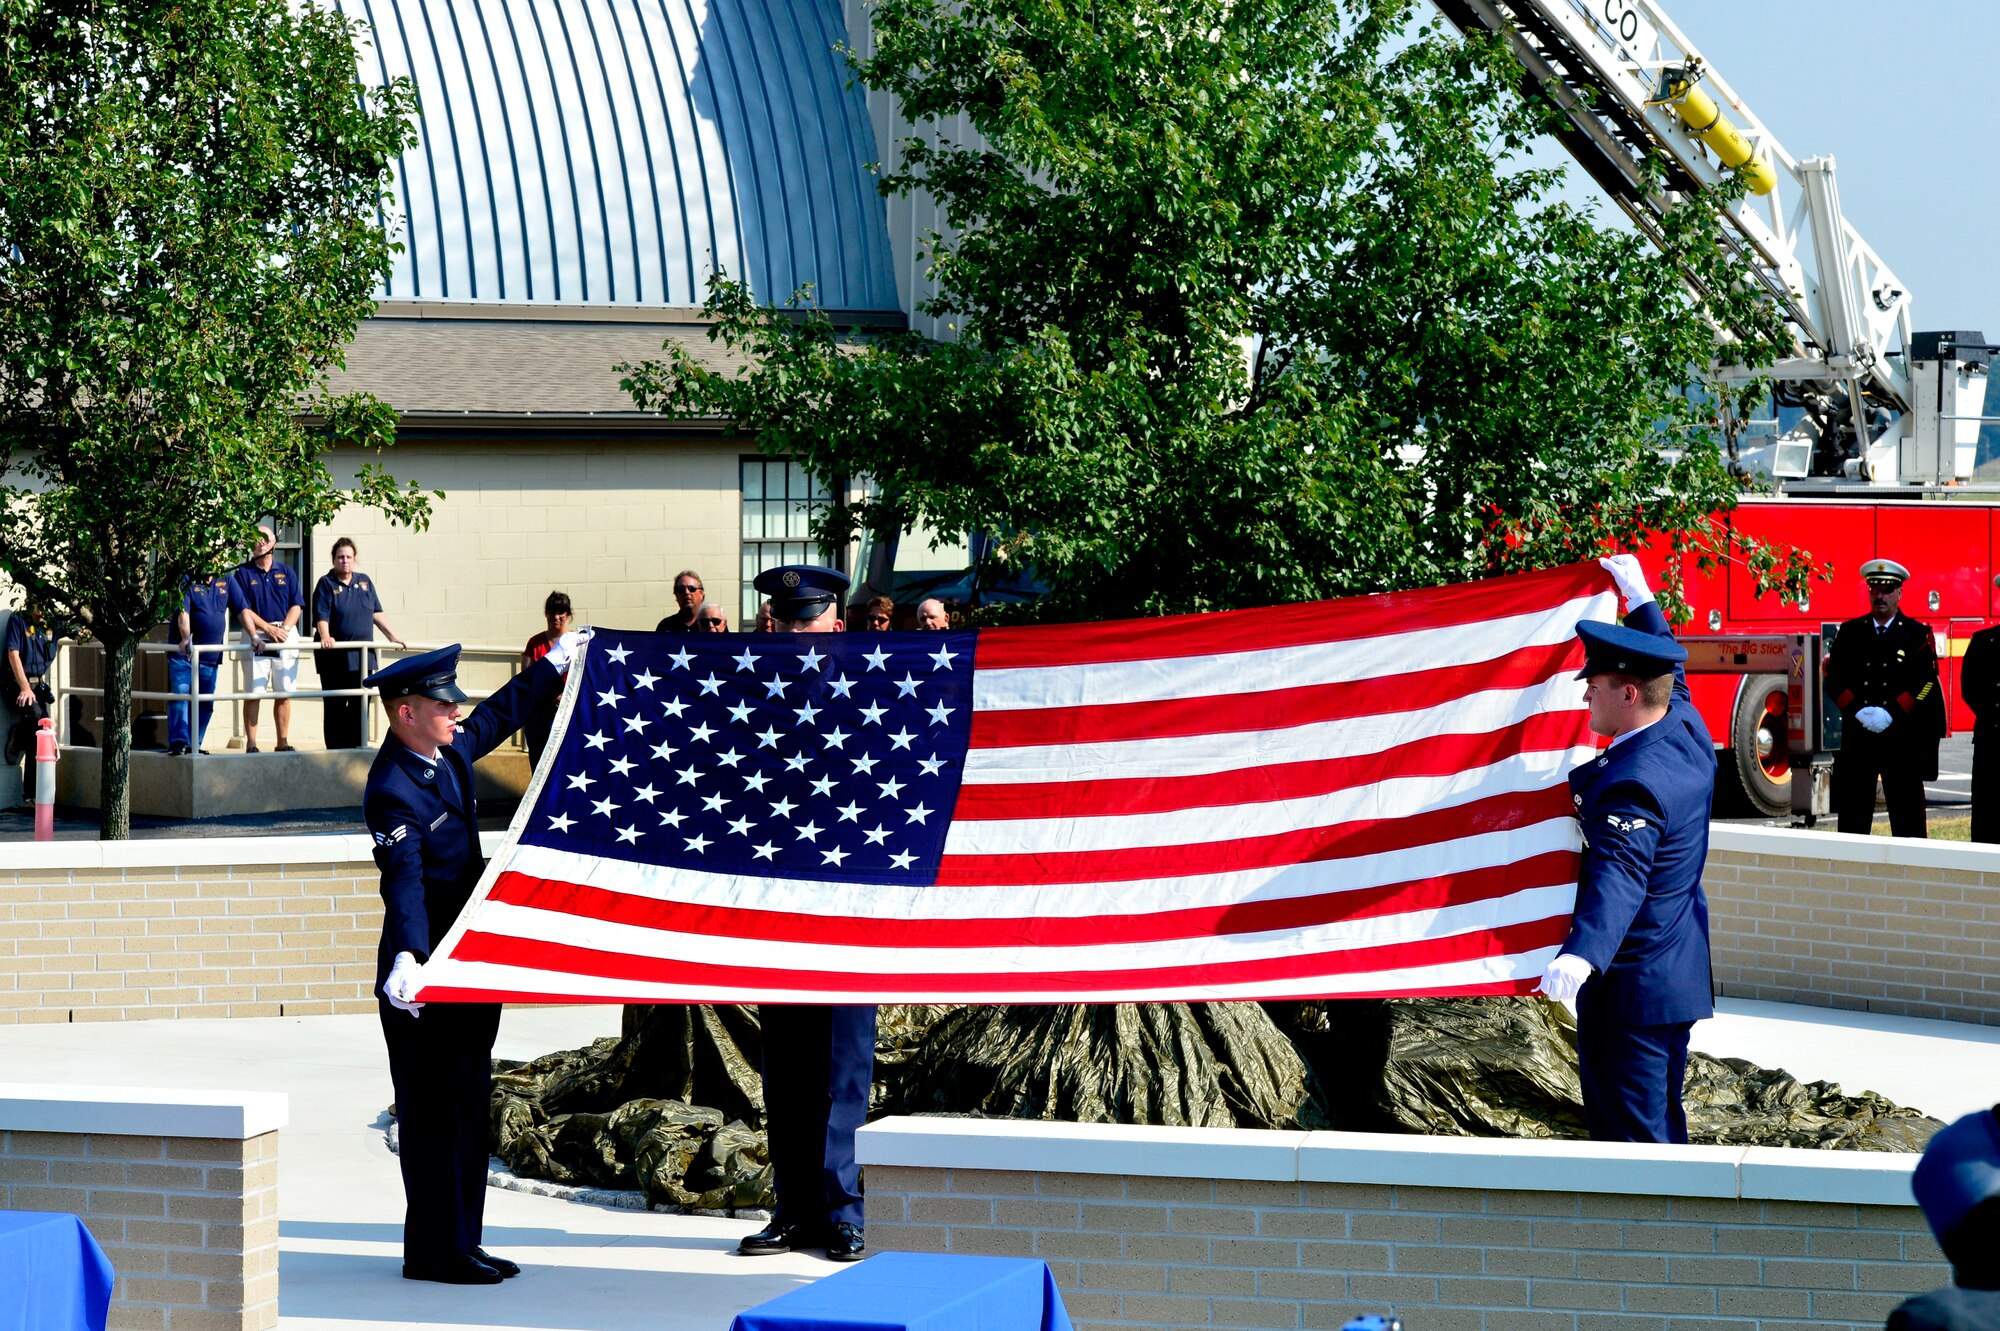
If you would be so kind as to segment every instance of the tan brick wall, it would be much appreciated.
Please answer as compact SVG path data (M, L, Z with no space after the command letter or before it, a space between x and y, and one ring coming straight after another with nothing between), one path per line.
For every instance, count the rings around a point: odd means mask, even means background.
M570 593L582 623L621 628L649 628L677 607L670 590L674 574L686 566L700 571L710 598L736 614L741 542L739 457L757 452L748 444L651 438L622 441L461 442L400 444L380 461L400 480L445 493L424 532L393 528L378 514L349 508L315 534L316 559L324 561L340 535L357 541L359 568L377 579L387 618L403 637L416 641L518 645L543 628L541 605L551 589ZM328 461L336 475L375 458L337 451ZM310 587L326 568L302 570ZM480 681L484 688L504 681L505 673Z
M867 1177L870 1242L880 1249L1039 1257L1050 1263L1078 1331L1094 1327L1337 1328L1362 1313L1395 1311L1416 1331L1873 1331L1902 1297L1949 1283L1949 1271L1914 1207L1323 1183L1319 1184L870 1166Z
M0 1134L0 1209L68 1212L79 1215L109 1257L116 1275L109 1327L129 1331L263 1331L278 1324L278 1135L275 1131L244 1140L9 1131Z
M359 849L324 850L301 838L281 848L247 837L231 844L241 856L264 855L272 864L55 867L58 862L96 863L83 848L39 857L48 867L0 869L0 1023L180 1016L318 1015L367 1011L381 912L375 868ZM1706 873L1716 978L1724 995L2000 1025L2000 849L1953 847L1717 826ZM176 852L164 842L133 858L172 860Z
M173 1017L313 1015L370 1011L375 947L382 927L378 878L371 860L326 864L0 870L0 1024Z
M1796 853L1772 853L1712 846L1704 881L1711 908L1712 953L1718 990L1722 995L1994 1025L2000 1024L2000 852L1920 847L1907 854L1952 856L1972 867L1991 857L1994 868L1881 863L1843 857L1844 845L1826 840L1827 854L1813 853L1811 833L1796 833Z

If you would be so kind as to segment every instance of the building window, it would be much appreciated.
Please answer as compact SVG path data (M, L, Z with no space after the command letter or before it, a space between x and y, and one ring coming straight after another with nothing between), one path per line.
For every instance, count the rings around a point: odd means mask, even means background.
M297 571L304 585L302 591L309 613L311 590L315 582L314 571L309 566L313 548L310 529L297 520L285 520L266 513L258 522L270 527L275 537L274 560L289 565ZM311 629L310 621L304 627ZM247 562L248 551L243 555Z
M755 457L741 460L742 532L740 615L742 628L753 628L761 596L754 588L754 579L761 571L786 564L821 563L819 548L811 535L813 525L832 501L828 489L810 477L802 465L790 460Z

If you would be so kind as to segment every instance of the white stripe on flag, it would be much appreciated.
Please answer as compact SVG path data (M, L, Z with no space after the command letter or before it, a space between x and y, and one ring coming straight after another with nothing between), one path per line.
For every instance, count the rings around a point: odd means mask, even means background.
M1471 624L1422 629L1344 641L1222 653L1076 665L976 669L975 711L995 711L1161 701L1182 698L1235 695L1247 688L1295 687L1383 678L1422 668L1474 667L1527 647L1558 644L1573 639L1575 622L1583 618L1609 619L1615 617L1616 597L1610 592L1568 601L1547 609L1504 616Z
M1227 1001L1268 998L1363 995L1387 992L1419 993L1530 979L1540 975L1560 948L1551 946L1526 952L1381 971L1216 984L1164 984L1143 990L1064 987L1041 975L1023 978L1022 987L951 994L949 1002L1047 1003L1159 1001ZM425 965L424 984L488 992L557 996L604 1002L706 1002L855 1003L854 992L803 986L728 984L661 984L447 959Z
M477 927L489 934L639 957L748 969L788 969L885 976L972 971L994 973L1143 971L1193 965L1238 963L1439 939L1568 914L1574 906L1575 883L1527 889L1497 898L1313 926L1246 934L1224 934L1110 945L930 948L917 946L871 947L760 939L740 939L615 923L561 912L489 902L482 910Z
M1484 690L1445 706L1285 726L1282 717L1272 717L1272 728L1179 737L1039 746L971 749L965 760L964 784L993 785L1115 778L1138 775L1161 778L1214 774L1273 764L1364 756L1418 740L1447 735L1476 735L1489 733L1543 714L1581 711L1581 686L1566 673L1533 688ZM1252 694L1243 705L1257 706Z

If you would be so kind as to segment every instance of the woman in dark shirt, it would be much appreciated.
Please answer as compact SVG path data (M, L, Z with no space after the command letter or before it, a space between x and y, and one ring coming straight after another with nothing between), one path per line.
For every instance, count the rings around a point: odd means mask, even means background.
M315 626L321 646L314 654L323 689L357 689L363 677L375 671L375 653L358 648L333 648L335 642L374 640L374 630L378 625L389 640L400 648L408 645L388 626L373 578L355 571L357 548L351 539L342 537L333 546L331 571L317 582L312 600ZM365 697L325 698L325 742L328 749L360 748L365 738L364 715Z

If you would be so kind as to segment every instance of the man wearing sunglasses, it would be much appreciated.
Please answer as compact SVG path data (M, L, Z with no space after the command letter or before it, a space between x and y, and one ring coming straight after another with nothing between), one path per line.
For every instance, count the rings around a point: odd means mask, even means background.
M656 625L656 632L687 632L697 629L696 617L705 600L705 590L701 577L692 570L683 570L674 577L673 591L678 607L675 613L664 618Z

